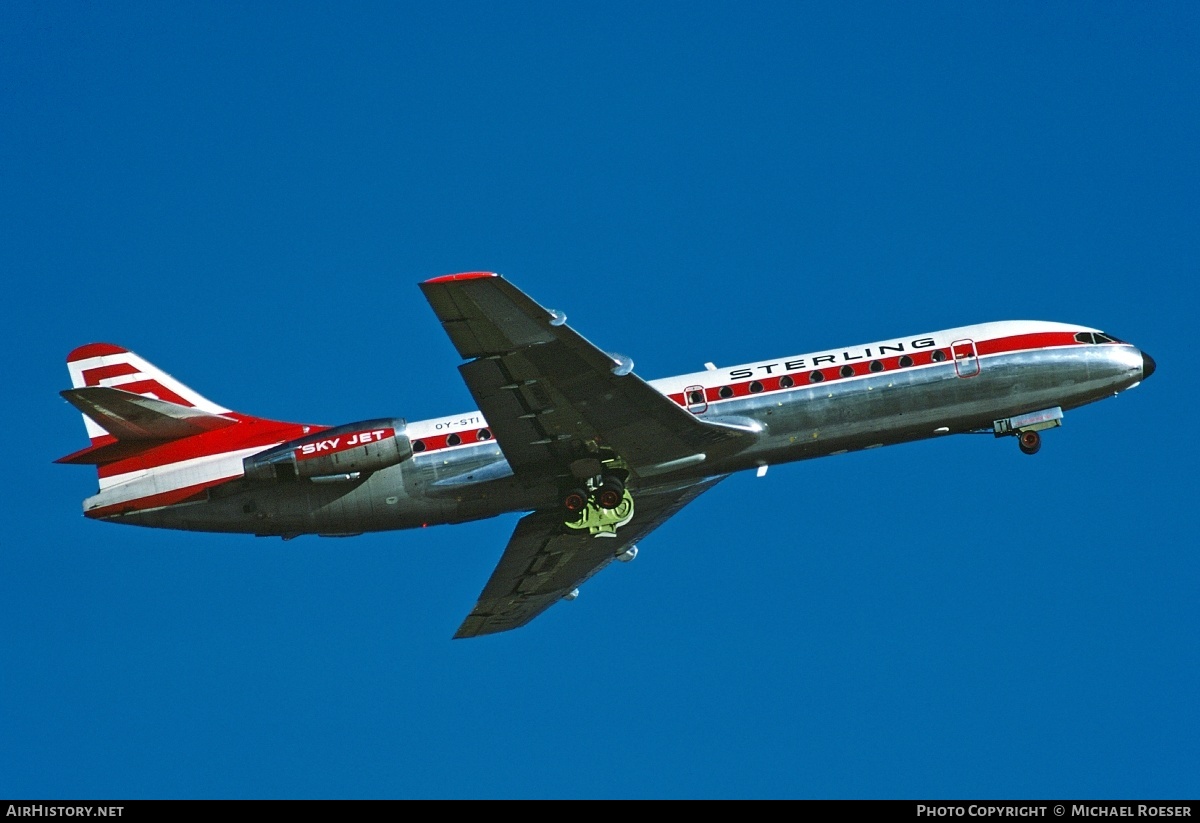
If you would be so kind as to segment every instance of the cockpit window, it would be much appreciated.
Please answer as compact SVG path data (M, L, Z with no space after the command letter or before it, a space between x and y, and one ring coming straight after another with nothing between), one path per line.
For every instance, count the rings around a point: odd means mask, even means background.
M1096 344L1111 343L1122 344L1122 341L1110 335L1100 332L1080 332L1075 335L1075 340L1080 343Z

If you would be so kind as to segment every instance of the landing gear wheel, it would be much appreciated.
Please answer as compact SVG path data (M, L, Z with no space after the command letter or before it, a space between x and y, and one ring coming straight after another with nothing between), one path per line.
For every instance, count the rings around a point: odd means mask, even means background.
M595 502L601 509L615 509L621 504L625 491L623 483L615 477L609 476L604 478L602 485L595 491Z
M1032 455L1038 452L1041 446L1041 438L1039 432L1035 431L1023 431L1018 436L1019 449L1025 454Z
M581 512L587 505L588 497L586 492L582 489L572 489L563 496L563 505L567 512L574 514Z

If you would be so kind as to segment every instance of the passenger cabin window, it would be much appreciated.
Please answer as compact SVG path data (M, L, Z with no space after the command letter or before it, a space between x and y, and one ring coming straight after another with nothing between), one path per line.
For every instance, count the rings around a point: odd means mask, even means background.
M758 393L762 391L764 387L762 383L758 381L752 381L749 386L749 391L752 393Z
M911 367L914 362L911 356L904 354L899 359L899 365L904 368Z
M811 383L817 383L822 382L825 378L823 372L819 371L820 370L811 372L809 378Z
M703 391L699 390L695 390L689 393L688 400L689 404L695 405L696 404L701 404L705 402L705 397Z
M884 365L881 361L873 360L869 366L870 371L875 373L880 372L884 370Z
M419 453L426 450L426 445L424 441L420 440L416 440L412 442L412 448L415 453Z
M840 376L844 378L852 377L855 373L853 367L847 364L840 368Z
M490 439L492 435L489 429L485 428L481 429L477 432L477 440L481 441L485 441Z
M722 398L726 399L732 397L734 393L732 387L728 386L722 386L719 390L718 394Z
M454 434L450 434L447 439L447 444L451 446L458 446L461 442L461 437L456 433Z
M779 384L781 388L790 388L794 386L794 382L793 378L789 375L785 375L780 378Z
M932 352L931 357L934 362L942 362L946 360L947 356L943 350L937 349Z

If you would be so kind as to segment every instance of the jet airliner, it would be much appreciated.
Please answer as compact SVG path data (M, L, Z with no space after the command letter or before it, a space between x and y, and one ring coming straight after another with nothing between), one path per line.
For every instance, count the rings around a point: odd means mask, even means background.
M633 560L639 540L729 474L777 464L959 433L982 432L1013 438L1027 455L1039 451L1042 432L1061 425L1064 412L1134 387L1153 373L1156 362L1136 347L1094 328L1038 320L993 322L854 346L647 381L634 372L630 358L602 351L567 325L565 313L544 308L504 278L486 271L434 277L419 286L465 363L458 368L479 410L423 421L382 418L335 426L282 422L234 412L201 396L134 353L113 344L93 343L77 348L66 358L73 387L61 395L82 412L91 445L56 462L97 466L100 489L82 504L88 518L143 526L292 538L306 533L332 537L460 522L524 511L486 586L454 637L472 637L521 627L560 600L575 598L582 583L611 562Z

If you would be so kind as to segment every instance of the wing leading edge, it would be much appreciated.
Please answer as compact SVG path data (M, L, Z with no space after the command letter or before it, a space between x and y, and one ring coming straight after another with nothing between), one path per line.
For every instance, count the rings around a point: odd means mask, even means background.
M630 371L628 364L602 351L565 324L564 315L546 310L498 274L475 273L436 278L420 286L460 354L470 360L459 369L516 475L530 483L544 481L548 471L563 470L570 461L596 445L614 450L637 476L646 477L664 473L681 462L691 465L712 457L740 451L752 442L757 432L741 425L699 420Z

